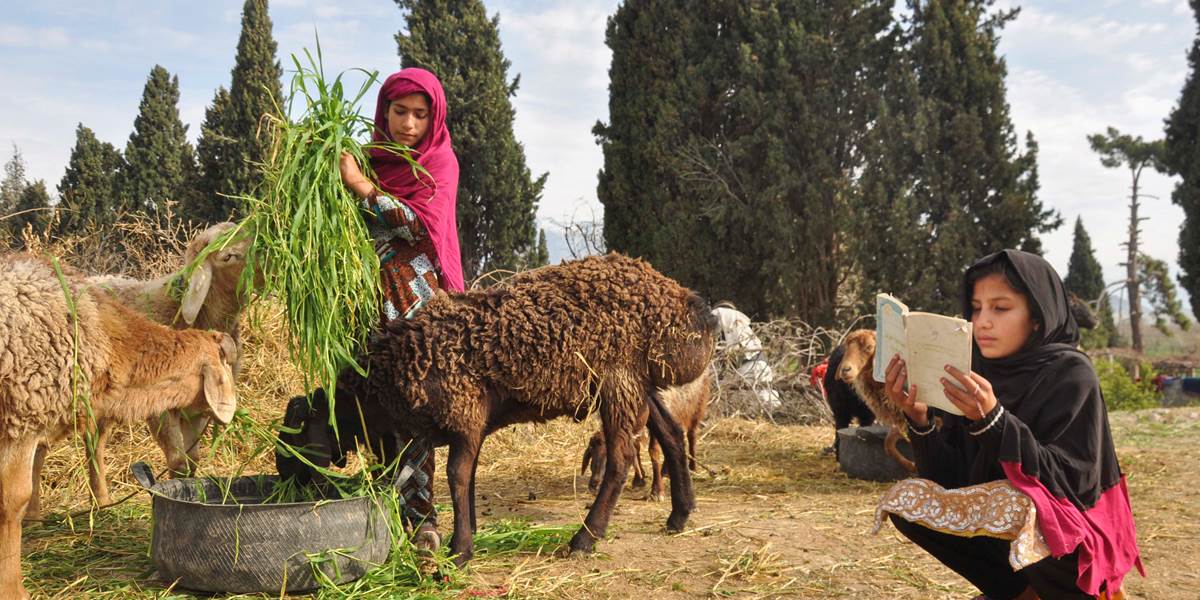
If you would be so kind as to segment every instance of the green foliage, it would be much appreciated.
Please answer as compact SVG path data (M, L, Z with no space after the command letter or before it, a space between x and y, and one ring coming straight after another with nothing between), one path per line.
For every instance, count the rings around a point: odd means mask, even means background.
M1172 194L1172 201L1183 209L1184 219L1180 229L1178 262L1182 272L1179 281L1189 295L1193 315L1200 316L1200 79L1197 74L1200 67L1200 35L1196 36L1188 53L1189 71L1177 104L1165 122L1165 149L1164 162L1170 173L1180 177ZM1192 0L1191 4L1195 18L1200 22L1200 2Z
M1081 217L1077 217L1074 232L1073 248L1068 265L1067 274L1063 281L1067 290L1088 301L1096 301L1104 290L1105 286L1102 269L1095 255L1089 235L1084 227Z
M1135 382L1122 364L1112 360L1099 360L1094 365L1098 375L1105 403L1109 411L1124 410L1135 410L1159 405L1152 382L1153 372L1148 365L1141 365L1142 382Z
M879 57L890 48L891 2L847 0L825 3L625 2L609 21L606 42L611 50L609 121L593 128L606 158L597 193L605 208L604 234L607 248L649 258L655 266L709 297L730 298L751 315L793 314L815 322L831 323L836 317L839 290L851 258L847 254L846 226L854 174L864 163L862 144L876 102Z
M923 233L917 246L895 248L896 253L910 260L917 252L923 257L912 280L895 282L909 288L898 290L912 307L949 313L958 313L962 271L977 258L1004 248L1040 249L1036 236L1059 226L1061 219L1037 199L1036 141L1027 133L1025 154L1019 153L1006 99L1006 63L996 54L1000 28L1016 16L1016 11L989 14L990 0L946 1L909 2L913 11L907 32L910 42L907 49L916 78L916 107L911 127L916 157L911 182L912 201Z
M452 134L460 169L457 203L457 215L463 272L468 281L489 270L517 268L537 248L536 210L547 174L532 179L523 149L513 133L514 110L510 100L516 93L520 77L508 80L509 61L503 55L498 32L499 17L488 19L482 0L397 0L397 4L405 13L407 29L395 35L403 67L423 67L435 73L443 84L448 104L447 125Z
M1167 335L1171 335L1171 330L1167 324L1167 317L1183 331L1189 331L1192 322L1183 312L1182 306L1177 296L1175 285L1169 275L1167 264L1161 260L1142 254L1139 263L1141 271L1140 276L1140 284L1152 309L1155 320L1155 327Z
M0 180L0 217L14 213L20 197L27 184L25 173L25 167L22 155L19 148L14 144L12 158L5 163L3 180Z
M28 227L39 234L45 227L49 219L49 197L44 180L37 180L26 185L17 200L13 216L4 222L17 240L22 232Z
M198 181L198 194L185 212L186 217L209 223L232 219L237 210L236 196L255 193L263 178L262 165L266 160L271 141L262 128L263 118L282 104L282 68L276 57L277 45L273 37L267 0L246 0L243 6L240 35L229 89L217 88L211 107L207 109L198 148L202 174Z
M103 226L113 223L117 217L117 181L124 159L114 145L98 140L92 130L79 123L76 132L76 142L63 178L58 185L61 211L56 229L56 234L65 235L82 232L91 224Z
M119 187L121 198L120 210L144 210L165 219L168 203L179 202L194 191L195 161L192 147L186 137L187 126L181 122L178 109L179 91L178 78L170 75L163 67L156 65L149 75L132 132L124 152L125 162L119 176Z

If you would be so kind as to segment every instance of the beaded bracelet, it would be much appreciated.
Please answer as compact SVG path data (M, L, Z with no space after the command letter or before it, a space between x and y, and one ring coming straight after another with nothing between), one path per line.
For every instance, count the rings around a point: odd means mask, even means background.
M969 435L977 436L982 434L995 426L1004 412L1004 407L997 403L997 409L995 414L987 424L987 425L980 429L975 431L968 431Z

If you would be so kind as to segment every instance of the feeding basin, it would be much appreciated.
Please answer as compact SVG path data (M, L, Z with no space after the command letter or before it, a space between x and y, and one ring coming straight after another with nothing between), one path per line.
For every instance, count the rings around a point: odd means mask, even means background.
M280 478L271 474L233 478L183 478L155 482L145 462L132 466L135 478L151 493L154 524L151 553L161 579L178 587L207 592L253 593L298 592L317 588L324 577L337 584L357 579L387 558L390 542L387 516L379 502L371 497L278 503L270 498Z

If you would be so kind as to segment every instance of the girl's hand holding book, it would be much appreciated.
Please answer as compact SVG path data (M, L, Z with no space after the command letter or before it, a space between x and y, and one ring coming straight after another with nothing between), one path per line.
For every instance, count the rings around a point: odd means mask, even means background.
M973 371L966 374L950 365L946 365L944 370L958 382L959 386L954 385L949 378L942 378L943 392L948 399L961 410L966 418L975 421L980 420L994 408L998 402L991 385L985 378Z
M915 384L910 386L908 392L904 390L907 379L907 373L905 363L897 353L889 363L886 371L885 392L892 403L901 408L916 427L924 428L928 426L928 406L923 402L918 401L918 388Z

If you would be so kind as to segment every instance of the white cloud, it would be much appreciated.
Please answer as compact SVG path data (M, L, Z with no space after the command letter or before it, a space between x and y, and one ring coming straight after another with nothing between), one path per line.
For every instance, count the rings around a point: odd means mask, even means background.
M66 31L59 27L21 27L10 25L0 25L0 47L19 48L35 48L39 49L56 48L62 48L71 44L72 40Z

